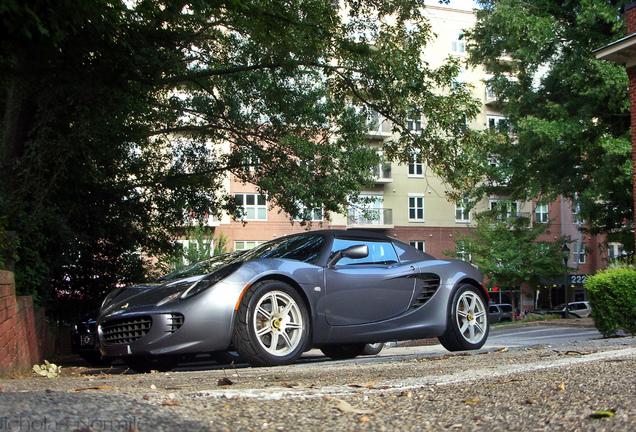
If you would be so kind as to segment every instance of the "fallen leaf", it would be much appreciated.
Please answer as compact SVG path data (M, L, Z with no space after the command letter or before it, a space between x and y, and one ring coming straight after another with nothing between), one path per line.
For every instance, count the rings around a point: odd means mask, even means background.
M147 401L151 399L150 398L148 395L144 395L142 398L142 399Z
M504 353L508 351L509 349L506 347L503 348L499 350L495 351L495 353Z
M465 403L470 404L477 404L482 402L480 400L476 398L471 398L473 399L468 399L464 400Z
M369 422L371 421L369 417L366 415L364 415L359 418L360 423L361 422Z
M181 406L181 404L177 401L169 400L165 400L162 402L162 406Z
M612 417L616 412L615 408L603 411L603 410L597 412L590 415L590 417L595 419L608 418Z
M340 410L345 413L366 414L371 414L375 412L371 410L364 410L356 408L351 405L347 402L343 400L328 396L325 396L326 399L331 400L338 403L336 408Z
M117 390L117 387L106 385L99 385L101 386L96 386L84 388L80 388L72 390L74 392L86 391L91 390Z
M565 389L565 384L566 383L562 382L557 386L557 390L562 391L566 390Z
M221 386L228 385L232 385L233 383L234 382L229 379L230 378L224 377L220 379L219 379L217 383L217 385Z

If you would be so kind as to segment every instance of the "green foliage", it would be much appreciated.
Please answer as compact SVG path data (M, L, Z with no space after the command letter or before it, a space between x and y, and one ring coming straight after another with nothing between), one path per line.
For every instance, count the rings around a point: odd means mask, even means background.
M186 265L196 262L214 255L220 255L228 252L227 247L228 237L220 232L218 238L214 239L212 230L208 227L197 224L185 230L184 238L176 242L174 254L169 258L169 270L173 271Z
M492 133L490 146L483 148L482 171L485 181L471 191L477 197L492 193L505 194L515 201L542 196L547 200L561 195L576 201L590 234L608 233L611 241L621 242L633 249L633 197L628 79L623 65L596 59L593 50L625 37L625 23L619 9L631 1L578 0L563 2L547 0L480 0L476 27L466 33L470 64L485 65L486 72L492 76L486 83L497 95L502 113L508 117L514 135Z
M457 172L469 173L473 159L456 157L479 145L479 135L466 130L465 122L480 110L467 87L451 85L461 65L453 60L434 70L420 55L433 35L422 12L423 0L365 0L359 1L291 0L283 3L260 0L215 2L187 1L60 0L56 2L6 1L0 7L0 90L0 215L7 217L7 229L16 231L19 243L16 277L19 293L35 293L44 301L70 295L87 308L95 305L112 285L143 280L148 266L143 257L159 257L171 250L174 230L225 212L238 217L236 202L222 188L228 176L253 185L292 218L309 218L303 209L321 207L328 213L345 211L349 200L372 182L372 168L379 163L378 150L368 147L367 119L374 111L395 122L395 130L404 132L402 139L387 143L383 149L386 159L405 162L417 150L447 179ZM413 112L427 114L426 128L420 135L406 132L406 118Z
M549 232L549 224L539 223L531 224L529 218L508 214L506 202L501 202L498 209L477 215L477 227L470 234L461 236L455 238L456 247L454 251L444 252L461 259L470 255L472 261L494 285L504 289L511 289L522 284L531 282L536 275L561 274L564 270L561 248L567 239L561 238L554 241L542 241Z
M13 236L8 233L5 228L6 221L7 217L0 217L0 269L3 269L11 263L17 260L18 258L16 251L18 244L17 240L13 238Z
M602 271L592 276L587 278L585 286L593 313L593 317L596 328L606 337L613 337L621 330L631 334L636 334L636 288L636 270L632 267L617 267Z

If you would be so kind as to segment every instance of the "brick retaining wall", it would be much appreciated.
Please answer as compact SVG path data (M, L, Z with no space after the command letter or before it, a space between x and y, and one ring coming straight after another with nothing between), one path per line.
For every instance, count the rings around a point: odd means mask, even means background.
M30 369L32 365L43 361L44 356L53 352L54 342L54 337L46 322L43 309L34 307L32 296L16 296L13 273L5 271L0 271L0 377L14 372L20 372Z

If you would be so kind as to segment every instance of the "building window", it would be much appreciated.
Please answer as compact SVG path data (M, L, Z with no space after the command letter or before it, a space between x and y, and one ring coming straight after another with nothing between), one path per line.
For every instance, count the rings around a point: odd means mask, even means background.
M586 248L584 243L580 244L581 249L579 254L578 251L579 244L575 243L573 249L573 254L575 262L576 262L576 258L578 253L578 263L581 264L586 264Z
M407 130L414 132L420 132L422 129L422 122L421 117L414 113L411 113L407 118Z
M265 196L258 194L235 194L235 199L238 206L242 208L243 219L248 221L261 220L267 220L267 200Z
M314 222L323 222L323 212L322 208L318 207L314 208L310 211L305 206L300 206L299 210L303 218L295 218L294 220L298 221L303 220L308 220Z
M546 223L549 221L548 204L538 203L536 204L535 213L535 221L539 223Z
M456 202L455 211L455 219L457 223L470 223L470 212L468 208L468 203L469 203L468 199L463 199L458 205Z
M451 41L451 52L454 54L465 54L466 50L466 46L464 37L463 32L462 33L461 31L456 34L455 38Z
M488 128L491 130L499 132L499 133L508 134L511 132L509 123L507 118L502 116L488 116L487 118L488 124Z
M457 258L466 262L472 262L472 256L469 251L468 245L462 241L458 241L457 243L456 241L456 246L455 253Z
M410 241L410 245L419 250L423 252L425 252L425 241Z
M263 241L235 241L234 244L234 250L236 251L240 251L252 249L261 244L265 242Z
M409 196L409 221L414 222L424 222L424 196Z
M419 154L415 154L411 156L411 160L408 166L408 177L414 177L423 178L423 164L421 160L421 156Z
M513 217L518 215L518 202L503 201L503 203L500 201L495 199L491 199L489 203L489 207L492 212L498 213L498 216L502 218L508 218ZM505 206L503 208L500 206Z

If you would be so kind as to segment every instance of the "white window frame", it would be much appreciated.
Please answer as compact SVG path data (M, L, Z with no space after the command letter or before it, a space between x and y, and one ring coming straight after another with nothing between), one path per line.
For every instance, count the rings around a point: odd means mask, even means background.
M535 221L538 223L548 223L549 221L549 208L548 204L544 203L537 203L535 209Z
M235 193L234 197L242 196L242 208L243 212L242 216L242 220L249 221L268 221L268 211L267 196L256 193ZM247 204L248 197L254 197L254 204ZM254 213L254 217L248 217L248 211L253 209ZM259 213L264 213L264 217L259 217ZM264 203L259 203L259 199L263 199Z
M578 264L586 264L587 259L586 261L587 252L585 243L581 243L581 249L580 253L581 254L577 254L579 246L578 243L574 243L573 248L573 255L575 262L576 260L577 255L578 255Z
M425 252L426 247L425 246L425 241L423 240L414 240L409 242L410 245L423 252Z
M254 248L264 243L265 243L265 241L243 240L241 241L234 241L234 250L237 251L249 250Z
M459 206L456 202L455 207L455 223L470 223L470 210L467 209L468 199L463 199Z
M311 217L309 220L312 222L322 222L324 219L324 213L322 207L316 207L312 209L311 213ZM307 207L300 205L299 204L299 209L300 213L304 213L308 212L308 211ZM296 221L300 221L303 219L299 218L295 218L294 220Z
M408 166L408 177L413 178L424 178L424 165L419 154L412 154Z
M453 40L451 40L451 45L450 49L452 54L457 55L466 55L466 41L462 38L463 34L463 31L459 30Z
M408 199L408 218L409 222L425 222L425 195L421 194L409 194ZM415 213L415 217L412 217L412 209ZM417 215L421 212L421 217Z

